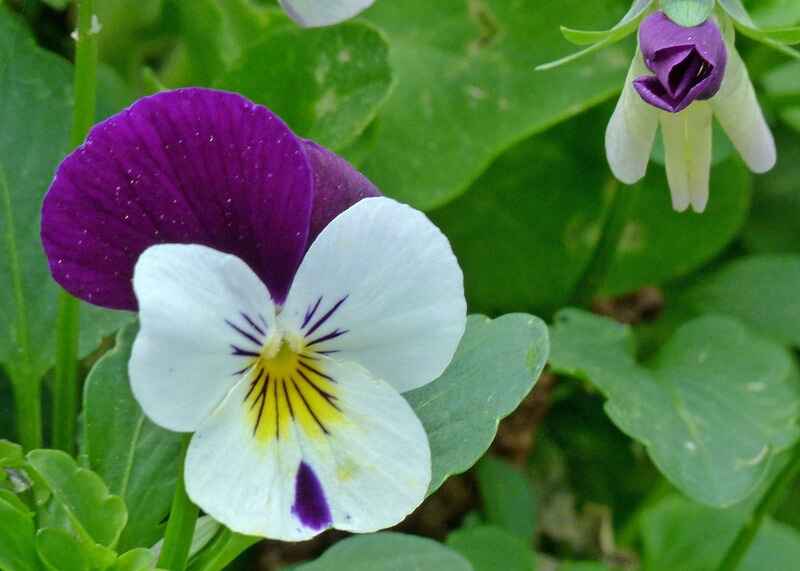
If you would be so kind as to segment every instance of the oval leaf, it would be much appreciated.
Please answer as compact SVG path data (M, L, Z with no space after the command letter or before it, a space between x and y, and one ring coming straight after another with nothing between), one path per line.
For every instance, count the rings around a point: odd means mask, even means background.
M350 537L337 543L323 554L318 560L299 566L295 571L340 571L344 569L351 571L390 571L414 569L444 571L472 571L472 567L461 555L430 539L388 532Z

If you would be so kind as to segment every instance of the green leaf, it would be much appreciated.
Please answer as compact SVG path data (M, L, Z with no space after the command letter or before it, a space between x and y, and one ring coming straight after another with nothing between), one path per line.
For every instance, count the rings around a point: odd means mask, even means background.
M119 557L110 571L151 571L155 569L157 559L153 552L145 548L138 548L127 552Z
M223 527L222 525L211 517L206 515L199 518L197 520L189 551L188 558L190 560L209 544ZM164 542L163 538L151 548L151 552L160 557Z
M374 534L350 537L338 542L317 560L297 567L296 571L340 571L344 569L351 571L406 571L414 569L444 571L473 571L471 565L459 554L430 539L389 532L382 532Z
M635 192L631 211L619 242L616 256L603 287L604 293L611 295L627 293L649 284L659 284L689 274L709 261L736 238L746 220L750 202L752 177L737 158L732 158L712 167L709 207L704 214L676 213L671 206L669 189L665 170L652 164L648 174L636 187L620 187L620 192Z
M612 571L609 567L604 564L596 562L590 562L565 562L560 565L559 566L556 571Z
M709 261L735 238L745 220L750 198L750 176L736 158L713 167L709 209L702 215L673 212L664 169L652 163L646 178L633 188L616 183L602 158L605 154L602 133L613 109L604 105L523 142L506 153L458 199L430 214L450 239L465 274L465 286L471 309L489 314L513 311L524 306L544 315L569 303L597 248L613 191L633 193L630 217L605 286L608 292L625 293L646 285L662 283L691 272Z
M92 567L91 558L87 551L87 547L67 531L62 529L47 528L39 530L36 536L36 549L40 560L47 571L90 571Z
M692 27L697 26L705 22L711 16L716 4L715 0L661 0L660 8L672 21L681 26L686 27Z
M69 5L69 0L41 0L50 7L56 10L65 10Z
M800 180L800 139L798 133L784 127L775 130L776 143L780 153L780 159L774 170L755 178L755 188L752 211L743 234L745 244L751 251L759 253L800 253L800 226L796 222L800 217L800 195L797 191L797 180ZM800 132L800 121L797 126Z
M700 282L685 294L687 302L696 313L723 313L738 318L757 331L783 344L800 347L800 305L796 302L800 288L800 255L764 255L739 258L711 275L703 277Z
M511 314L492 320L482 316L469 316L465 334L451 364L439 379L425 386L404 394L422 422L428 435L432 457L432 477L429 493L435 491L449 476L469 469L486 451L494 438L499 421L514 410L533 387L545 365L549 351L547 328L540 319L526 314Z
M791 357L783 348L753 334L740 323L729 318L709 316L693 320L681 327L646 368L634 360L634 341L629 328L579 310L564 310L557 315L552 332L553 349L550 363L554 371L590 382L607 397L606 412L620 429L643 444L660 471L680 490L697 501L715 506L729 506L748 497L766 475L775 455L793 444L799 436L800 390L798 373Z
M742 510L716 510L692 503L673 494L646 511L642 518L642 533L644 545L644 569L651 571L715 571L742 524L746 515ZM758 533L747 555L737 571L789 570L794 568L800 557L800 536L796 530L767 519Z
M57 164L66 153L70 126L72 73L70 65L60 58L37 47L26 26L4 8L0 6L0 91L3 95L0 107L0 170L5 173L6 185L0 180L0 274L11 277L12 287L0 287L0 362L6 365L12 378L40 378L53 362L58 286L52 281L39 237L39 217L43 194L49 185ZM104 336L129 318L128 314L84 306L82 310L80 348L82 356L94 350Z
M9 467L13 468L21 466L24 461L24 455L22 447L18 444L5 440L0 440L0 468L4 468Z
M220 88L238 92L267 106L279 115L298 133L332 149L339 149L350 145L364 130L387 99L393 82L389 60L389 47L385 38L377 29L364 23L350 22L336 27L316 29L282 28L267 34L261 42L246 51L241 61L218 84Z
M138 329L135 323L121 330L117 337L115 348L98 361L88 375L84 391L84 415L85 423L83 452L90 468L103 478L111 493L123 498L129 510L129 522L120 539L119 545L122 550L154 544L163 532L163 522L169 511L178 472L178 455L182 435L160 428L147 419L131 392L128 376L128 364L132 345Z
M507 462L487 455L477 465L476 476L487 523L501 528L527 542L532 540L536 527L536 502L530 481L524 473Z
M52 493L53 512L57 514L52 523L57 523L59 527L71 530L79 536L81 540L91 540L95 543L109 547L115 546L126 523L127 514L124 502L120 497L111 495L100 477L90 470L78 467L74 459L61 451L49 450L34 450L27 455L28 462Z
M399 83L379 116L379 134L375 147L363 166L366 175L385 193L426 211L443 205L464 192L497 156L514 144L613 96L621 88L633 51L614 45L598 56L542 76L532 74L533 67L560 54L564 41L559 37L558 23L568 13L580 24L605 13L612 18L620 4L615 1L558 0L538 3L535 10L527 3L508 0L438 0L434 2L377 2L365 16L383 28L392 46L391 61Z
M527 544L518 538L499 528L488 526L482 526L454 532L447 537L447 545L465 557L472 564L474 571L536 571L536 560L533 552Z
M39 571L34 539L35 528L34 523L34 514L10 491L0 489L0 540L0 568L4 571Z

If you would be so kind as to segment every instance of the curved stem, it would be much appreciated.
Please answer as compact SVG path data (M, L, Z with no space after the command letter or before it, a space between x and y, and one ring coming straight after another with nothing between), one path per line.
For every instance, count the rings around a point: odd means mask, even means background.
M69 453L74 452L78 410L78 377L79 301L63 291L59 299L56 329L56 361L53 391L53 446ZM94 121L96 98L97 36L98 30L94 29L94 0L77 0L78 23L75 61L73 122L70 141L73 148L82 143Z
M766 517L772 514L780 505L784 499L791 485L800 473L800 443L792 450L792 455L788 462L772 483L747 521L736 537L719 566L717 571L736 571L749 550Z
M189 571L221 571L231 562L244 552L247 549L259 541L260 538L242 535L235 533L225 527L210 544L200 552L196 558L194 559Z
M191 436L186 434L182 447L179 465L179 472L163 546L158 563L158 567L174 571L185 571L199 511L198 507L192 503L186 492L184 478L184 467L186 454Z
M613 195L601 236L589 262L573 293L572 302L583 305L589 305L593 297L603 285L615 260L619 243L625 229L632 207L636 192L636 187L624 187L614 179L610 182Z

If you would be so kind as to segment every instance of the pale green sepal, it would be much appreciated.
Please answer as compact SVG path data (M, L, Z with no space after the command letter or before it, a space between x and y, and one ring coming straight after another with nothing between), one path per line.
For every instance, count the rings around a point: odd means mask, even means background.
M579 59L625 38L636 30L640 21L652 4L654 0L636 0L622 19L611 29L604 31L591 31L577 30L561 26L561 31L565 39L576 45L588 45L588 48L555 61L540 65L534 68L538 71L549 70Z
M743 35L770 47L793 58L800 59L800 51L788 46L800 43L800 27L784 27L765 29L759 28L750 16L740 0L719 0L720 4L729 17L733 20L736 27Z
M711 15L715 6L715 0L662 0L661 5L662 11L675 23L684 27L692 27L697 26L705 22Z

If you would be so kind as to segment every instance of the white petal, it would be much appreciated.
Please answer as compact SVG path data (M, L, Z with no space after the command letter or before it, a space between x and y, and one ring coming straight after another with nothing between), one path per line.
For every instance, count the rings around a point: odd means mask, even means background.
M355 16L370 6L375 0L280 0L280 4L291 18L303 27L315 27L332 25L346 20Z
M665 150L666 171L673 202L673 208L679 212L685 211L690 204L695 211L699 213L704 211L708 201L712 152L712 112L708 103L697 101L678 114L660 112L660 116Z
M729 59L726 74L719 92L711 101L714 112L721 125L748 166L753 172L762 173L770 170L776 164L777 154L775 142L757 99L754 88L745 65L735 48L729 44Z
M632 63L621 95L607 128L605 142L608 162L615 177L626 184L634 184L645 176L658 125L658 110L643 101L633 86L633 80L640 76L650 74L644 64L641 54L638 49Z
M170 244L153 246L143 253L136 264L133 282L139 305L140 330L133 346L129 369L132 391L145 412L156 424L175 431L194 431L242 377L236 373L247 366L253 357L234 353L260 353L259 341L274 327L274 306L266 287L241 259L203 246Z
M430 453L426 433L407 401L389 385L370 376L362 367L321 358L314 365L334 381L317 377L312 380L333 396L328 400L318 397L301 400L299 390L310 396L313 391L300 376L276 377L266 389L259 430L254 431L249 382L243 381L194 435L187 455L185 476L188 494L203 510L236 532L290 541L305 540L330 527L356 532L371 532L397 524L423 501L430 482Z
M437 378L450 362L465 328L466 314L462 272L446 238L421 212L387 198L368 198L359 202L341 214L326 227L308 251L298 271L279 319L284 329L301 332L309 348L342 361L353 361L365 367L375 376L384 380L401 392L421 386Z

